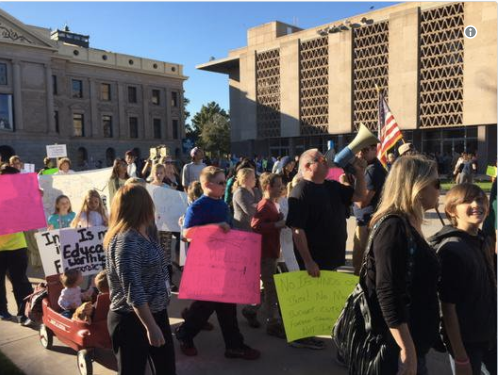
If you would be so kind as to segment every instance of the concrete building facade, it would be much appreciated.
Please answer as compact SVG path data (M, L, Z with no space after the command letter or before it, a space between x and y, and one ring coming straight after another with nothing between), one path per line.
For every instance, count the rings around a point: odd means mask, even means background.
M150 147L166 145L173 157L179 158L181 154L181 141L185 134L183 115L183 82L188 78L183 75L182 65L121 54L88 47L89 37L71 32L68 28L54 31L24 24L0 9L0 152L4 161L11 154L17 154L26 162L34 163L39 168L46 153L46 144L67 144L68 155L73 161L74 170L95 165L111 165L114 157L123 157L126 150L133 149L142 157L148 157Z
M378 126L378 96L375 85L382 89L406 140L414 143L418 150L429 153L477 152L482 165L496 162L497 86L497 4L487 2L450 3L438 2L409 2L385 8L305 30L279 22L272 22L247 30L247 47L229 51L228 57L196 66L200 69L229 75L232 151L237 154L292 155L312 147L326 149L327 140L334 140L337 149L341 149L353 138L360 122L376 133ZM477 35L470 39L465 37L464 30L469 25L476 27Z

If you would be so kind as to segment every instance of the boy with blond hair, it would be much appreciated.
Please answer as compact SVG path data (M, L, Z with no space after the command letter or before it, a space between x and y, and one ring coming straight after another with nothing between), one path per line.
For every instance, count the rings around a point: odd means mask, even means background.
M230 358L240 358L248 360L254 360L260 357L260 352L244 344L244 340L238 326L236 305L232 303L226 303L206 301L194 301L184 315L185 322L176 330L176 337L179 341L181 350L186 356L196 356L198 352L194 344L193 339L205 325L212 313L216 312L226 346L225 357ZM186 229L184 233L186 238L191 238L192 232L196 227L211 224L217 224L225 232L230 231L232 221L228 205L222 200L225 190L226 183L224 170L211 166L203 169L200 175L200 179L203 195L189 206L185 218L184 225Z

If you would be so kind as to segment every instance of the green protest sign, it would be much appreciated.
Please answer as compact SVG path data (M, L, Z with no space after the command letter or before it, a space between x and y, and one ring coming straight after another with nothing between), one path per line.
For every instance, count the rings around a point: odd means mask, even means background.
M487 166L486 173L487 176L493 177L497 177L497 167L495 166Z
M314 278L308 275L306 271L279 274L274 276L278 297L287 338L289 342L299 339L319 335L330 335L331 331L345 304L347 298L354 289L358 281L358 277L350 274L331 271L320 271L320 277Z

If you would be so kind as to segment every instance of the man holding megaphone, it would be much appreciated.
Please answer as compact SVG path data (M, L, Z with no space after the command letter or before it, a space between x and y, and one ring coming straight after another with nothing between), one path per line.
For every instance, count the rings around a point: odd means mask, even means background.
M292 228L295 247L297 249L296 258L301 269L306 271L313 277L319 277L321 270L333 270L345 264L345 251L347 236L347 227L346 218L352 203L364 200L366 195L364 172L365 165L364 161L354 157L350 162L350 167L356 178L356 183L354 188L340 184L339 182L326 180L328 170L327 159L316 149L306 150L301 156L299 163L299 169L302 179L294 188L289 197L289 211L286 225Z

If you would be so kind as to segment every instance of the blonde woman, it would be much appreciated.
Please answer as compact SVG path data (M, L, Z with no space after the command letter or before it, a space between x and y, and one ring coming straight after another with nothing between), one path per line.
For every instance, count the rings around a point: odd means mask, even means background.
M58 172L57 172L53 175L64 175L76 173L74 171L70 169L71 167L71 160L68 158L62 158L58 160Z
M257 204L261 200L262 196L260 190L256 186L256 178L254 169L250 168L242 168L237 172L236 181L233 186L234 228L239 230L252 231L251 226L251 221L256 211Z
M72 228L84 227L103 226L108 226L108 220L106 210L102 199L98 191L94 190L89 190L86 195L80 210L71 224Z
M157 241L150 233L148 229L154 221L154 204L147 190L138 184L126 184L117 193L112 203L109 229L104 239L104 247L107 251L106 266L110 290L110 310L108 316L108 327L112 342L112 346L117 359L119 374L145 374L148 357L152 360L157 374L176 374L174 348L167 310L169 299L169 276L163 250Z
M372 304L373 327L383 332L394 353L399 350L399 362L397 356L392 356L391 369L393 374L427 374L425 356L438 338L439 312L437 289L439 266L435 253L424 238L421 227L426 210L434 209L438 203L440 184L436 163L420 155L409 155L398 159L393 165L384 186L380 204L370 223L371 228L377 225L370 250L364 259L367 266L360 271L360 278L365 281L366 291Z

